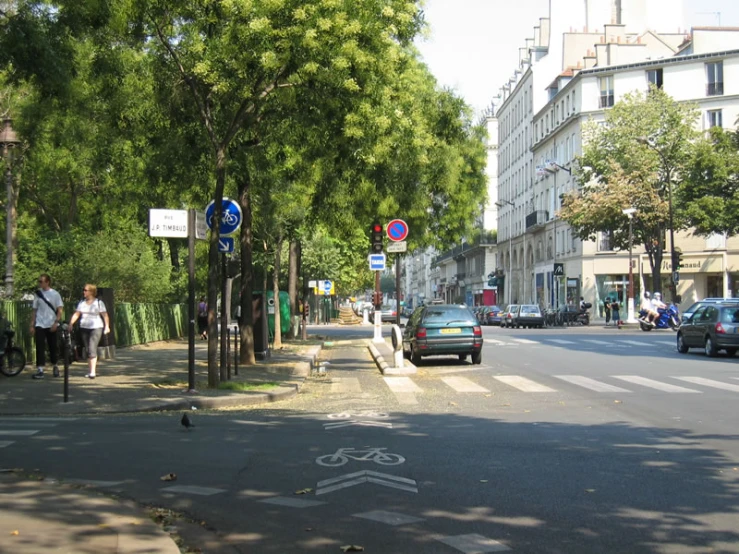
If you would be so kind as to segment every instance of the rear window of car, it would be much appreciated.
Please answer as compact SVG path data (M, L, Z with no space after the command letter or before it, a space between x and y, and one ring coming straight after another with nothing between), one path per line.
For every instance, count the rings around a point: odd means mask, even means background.
M721 311L720 321L723 323L735 324L739 324L739 307L735 308L733 307L731 308L723 308Z
M442 308L430 307L428 308L424 317L424 321L430 323L444 323L450 321L473 321L474 317L467 308L458 308L454 307L448 308Z
M520 312L531 313L539 313L539 307L536 305L523 305L522 304Z

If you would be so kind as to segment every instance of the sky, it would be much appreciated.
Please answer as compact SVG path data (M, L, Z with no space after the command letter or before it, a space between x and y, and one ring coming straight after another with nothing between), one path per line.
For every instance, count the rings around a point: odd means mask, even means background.
M500 88L512 75L517 66L519 47L523 46L525 38L532 36L533 27L538 23L539 18L548 15L549 0L425 0L425 18L430 28L428 37L415 41L424 60L441 86L452 88L465 99L478 115L488 107ZM739 0L684 0L685 26L686 30L693 26L713 26L719 24L719 16L721 25L739 27Z

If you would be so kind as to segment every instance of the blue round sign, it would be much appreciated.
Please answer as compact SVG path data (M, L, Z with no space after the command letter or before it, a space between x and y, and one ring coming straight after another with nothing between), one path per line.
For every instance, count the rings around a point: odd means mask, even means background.
M331 281L330 280L326 280L325 282L324 280L324 292L327 294L329 294L333 285Z
M242 211L238 203L231 199L224 197L222 200L222 208L221 221L219 227L219 235L229 235L235 232L240 227L243 217ZM207 206L205 212L207 225L212 231L213 225L212 220L215 209L213 200Z

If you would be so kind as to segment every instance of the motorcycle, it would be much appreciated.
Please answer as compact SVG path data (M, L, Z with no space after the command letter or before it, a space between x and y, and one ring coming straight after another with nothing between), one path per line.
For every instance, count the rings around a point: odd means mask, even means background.
M658 309L659 317L653 326L641 320L647 317L647 313L644 309L639 312L640 326L641 330L647 332L655 328L658 329L671 329L676 332L679 329L681 322L677 308L673 304L664 309Z
M592 308L592 303L585 302L580 309L576 317L576 322L577 322L585 326L589 325L590 321L589 309Z

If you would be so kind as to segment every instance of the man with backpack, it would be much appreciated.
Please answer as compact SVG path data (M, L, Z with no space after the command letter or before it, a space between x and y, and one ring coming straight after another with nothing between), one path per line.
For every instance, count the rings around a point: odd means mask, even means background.
M44 273L40 275L38 282L39 286L35 293L32 305L32 317L30 327L30 333L35 338L37 372L31 377L35 379L44 379L44 367L46 363L46 349L48 345L51 362L53 366L53 377L59 377L57 340L57 330L62 318L63 304L60 294L55 290L51 288L51 280L49 275Z

